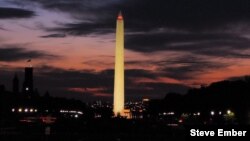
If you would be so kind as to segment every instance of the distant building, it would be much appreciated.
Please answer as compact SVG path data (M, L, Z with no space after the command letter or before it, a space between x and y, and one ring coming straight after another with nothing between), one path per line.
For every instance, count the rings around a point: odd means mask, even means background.
M25 76L23 86L23 90L24 94L29 94L29 95L33 93L33 68L31 67L25 67Z
M126 117L128 119L132 119L132 114L130 110L131 109L124 109L123 111L123 115L122 116Z
M147 103L151 100L147 98L143 98L142 101L143 103Z
M13 79L13 93L17 94L18 92L19 94L19 80L17 75L16 73Z

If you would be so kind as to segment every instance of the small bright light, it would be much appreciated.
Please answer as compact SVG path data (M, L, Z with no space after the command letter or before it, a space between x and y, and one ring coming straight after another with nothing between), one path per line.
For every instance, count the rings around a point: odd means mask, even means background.
M29 89L27 86L25 90L28 91Z
M30 111L31 112L35 111L31 108Z
M75 118L78 118L78 115L76 113Z
M219 114L220 115L223 113L220 111Z
M13 107L12 112L15 112L15 109Z
M212 111L209 113L213 116L215 114L214 111Z
M36 112L37 112L37 109L33 110Z
M28 112L28 109L26 107L24 111L27 112Z
M197 115L200 116L200 112L198 112Z
M231 114L231 110L227 110L227 114Z
M84 113L80 111L76 112L79 114L83 114Z
M163 115L166 115L168 113L164 112Z
M22 108L20 108L19 107L18 112L22 112Z

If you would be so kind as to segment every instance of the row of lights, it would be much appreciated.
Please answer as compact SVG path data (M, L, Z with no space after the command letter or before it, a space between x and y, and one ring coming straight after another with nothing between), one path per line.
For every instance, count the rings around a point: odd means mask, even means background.
M159 115L173 115L176 113L172 112L164 112L161 114L160 112ZM195 113L192 114L195 116L199 116L202 114L199 112ZM231 110L227 110L226 112L228 115L232 114L232 111ZM210 114L212 116L216 115L215 114L215 111L211 111ZM221 115L222 115L222 113L220 110L218 114Z
M70 115L70 117L78 118L80 116L77 114L72 114L74 115Z
M78 114L82 115L84 113L82 111L78 111L70 110L60 110L60 113L67 113Z
M196 113L192 114L195 116L200 116L200 112L198 112Z
M227 113L229 115L233 112L231 110L227 110L226 114ZM213 112L212 110L210 113L211 116L214 116L215 114L214 110ZM219 115L222 115L222 113L223 112L219 111Z
M84 113L82 111L68 110L60 110L60 113L65 113L70 114L70 117L79 118L79 115L82 115Z
M164 113L159 113L160 117L162 115L166 116L167 115L174 115L176 113L172 112L162 112Z
M12 108L12 112L17 112L21 113L24 112L26 113L31 112L29 113L37 112L37 109L29 108L17 108L19 109Z

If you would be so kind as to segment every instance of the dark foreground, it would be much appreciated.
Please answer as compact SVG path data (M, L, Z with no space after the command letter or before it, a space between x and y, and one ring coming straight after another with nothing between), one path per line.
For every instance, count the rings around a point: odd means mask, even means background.
M32 123L22 123L18 122L14 123L5 123L1 124L0 140L3 141L175 141L192 140L192 141L206 139L202 137L190 137L190 129L198 129L201 131L215 131L221 128L228 131L233 129L238 130L243 130L250 131L249 125L247 126L218 124L206 125L200 125L194 124L190 125L184 124L170 124L161 121L139 120L113 119L94 119L90 120L70 120L58 121L52 124ZM245 136L247 137L232 137L238 140L246 140L249 135ZM210 137L210 139L218 139L215 137ZM218 137L221 139L227 139L229 138Z
M146 121L119 120L96 120L85 122L66 122L60 123L60 122L49 125L35 124L32 123L20 124L13 126L5 127L1 129L1 141L37 141L107 141L141 141L139 140L148 141L158 141L185 140L184 133L184 129L180 126L169 126L163 123L153 123L149 121L145 122Z

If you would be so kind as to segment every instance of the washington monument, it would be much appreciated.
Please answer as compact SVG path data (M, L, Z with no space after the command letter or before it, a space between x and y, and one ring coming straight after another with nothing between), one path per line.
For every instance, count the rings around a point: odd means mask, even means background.
M117 18L116 33L116 40L115 59L115 67L114 86L114 104L113 111L115 115L116 116L125 114L123 113L124 111L124 23L122 13L120 12Z

